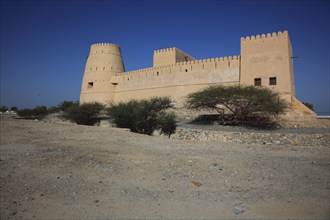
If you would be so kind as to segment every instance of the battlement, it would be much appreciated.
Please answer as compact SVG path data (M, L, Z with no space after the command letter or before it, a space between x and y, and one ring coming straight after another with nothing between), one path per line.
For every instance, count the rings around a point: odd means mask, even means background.
M95 43L97 44L92 44L91 47L90 51L90 55L101 54L113 54L121 56L121 49L119 45L118 44L106 43Z
M106 46L112 46L119 47L121 46L117 44L107 43L94 43L96 44L92 44L91 47Z
M161 66L178 63L179 62L195 60L193 57L181 50L177 48L173 47L174 48L168 48L157 50L154 51L153 62L153 66Z
M172 51L176 51L174 50L178 48L173 47L171 48L167 48L156 50L153 51L156 53L158 53Z
M276 32L264 34L259 35L259 34L255 36L254 35L245 37L246 38L242 37L241 40L241 42L248 41L258 40L263 39L271 39L284 37L288 37L288 30L287 32L286 30L282 32L280 31L276 33Z
M211 58L195 60L188 61L178 62L174 64L170 64L161 66L152 67L136 70L120 73L116 73L116 76L132 75L140 73L150 72L154 71L161 70L183 66L189 66L194 65L194 69L202 69L209 70L213 69L217 65L207 66L202 66L205 64L215 63L219 64L219 68L222 64L225 64L228 68L228 62L234 61L233 62L237 61L237 64L240 58L240 56L233 55L235 56L233 56L228 56L215 58ZM192 69L191 67L190 70Z

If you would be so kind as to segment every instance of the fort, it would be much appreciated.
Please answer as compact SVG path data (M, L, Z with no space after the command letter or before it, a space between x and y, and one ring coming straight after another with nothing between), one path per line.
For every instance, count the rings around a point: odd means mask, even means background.
M164 49L154 51L153 60L153 67L126 72L119 45L108 43L99 43L91 45L90 52L87 60L82 82L80 98L80 103L92 102L109 103L113 103L135 99L139 99L148 98L156 96L168 96L173 100L174 104L178 108L184 106L186 96L191 93L200 90L209 86L218 84L229 85L235 84L242 85L264 86L280 93L290 104L290 108L295 114L315 116L314 112L310 110L295 98L295 92L292 49L290 39L287 31L252 36L242 37L240 40L240 55L203 59L196 59L176 47Z

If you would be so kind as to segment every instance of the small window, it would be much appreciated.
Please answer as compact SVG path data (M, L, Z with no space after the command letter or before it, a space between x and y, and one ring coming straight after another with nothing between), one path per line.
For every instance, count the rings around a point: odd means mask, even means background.
M261 86L261 78L255 78L254 81L254 85L257 86Z
M188 72L188 69L185 69L185 72Z
M157 76L159 76L159 72L157 72Z
M276 85L277 83L277 78L275 77L270 77L269 80L269 85Z
M88 88L92 88L94 83L92 82L88 82Z

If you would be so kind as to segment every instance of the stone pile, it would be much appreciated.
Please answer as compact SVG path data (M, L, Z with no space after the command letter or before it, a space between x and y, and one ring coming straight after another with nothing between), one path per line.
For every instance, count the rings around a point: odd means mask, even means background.
M268 133L264 132L260 133L256 132L239 132L217 131L185 128L178 127L175 134L172 134L170 138L175 139L188 140L211 141L218 141L236 143L245 144L268 145L279 145L284 146L288 145L293 146L329 146L330 137L330 133L318 134L290 133Z

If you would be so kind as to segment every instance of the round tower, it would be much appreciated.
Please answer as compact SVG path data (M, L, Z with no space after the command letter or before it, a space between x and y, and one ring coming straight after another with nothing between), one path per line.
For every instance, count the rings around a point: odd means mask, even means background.
M99 102L105 104L114 100L114 89L115 85L111 83L111 78L118 73L124 72L124 66L121 54L120 46L115 44L105 43L99 43L91 45L91 46L89 55L86 64L83 78L81 88L80 103L93 102Z

